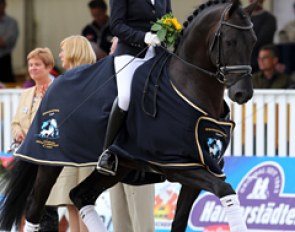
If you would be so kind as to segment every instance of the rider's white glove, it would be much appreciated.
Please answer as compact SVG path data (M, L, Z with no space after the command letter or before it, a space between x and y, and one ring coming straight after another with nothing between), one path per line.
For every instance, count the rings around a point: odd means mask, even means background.
M155 46L159 46L161 43L161 42L157 35L150 32L147 32L145 35L144 42L148 45L155 47Z

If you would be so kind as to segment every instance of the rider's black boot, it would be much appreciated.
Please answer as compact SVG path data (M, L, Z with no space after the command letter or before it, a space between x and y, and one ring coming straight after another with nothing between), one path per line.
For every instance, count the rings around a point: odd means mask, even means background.
M113 142L118 133L122 126L124 121L125 121L126 112L119 108L117 98L116 98L113 104L112 110L111 110L109 118L104 144L104 151L100 156L98 160L97 169L98 172L108 175L116 175L117 168L118 164L118 159L116 154L107 148L113 143Z

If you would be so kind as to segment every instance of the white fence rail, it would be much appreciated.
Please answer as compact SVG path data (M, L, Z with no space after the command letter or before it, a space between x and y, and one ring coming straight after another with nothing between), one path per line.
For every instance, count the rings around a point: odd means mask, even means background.
M22 89L0 89L0 123L1 127L0 134L0 152L4 152L7 151L11 144L13 139L12 140L11 127L11 121L16 111L20 95L22 91Z
M242 106L232 103L230 103L233 122L235 120L236 125L230 148L227 151L226 155L242 156L266 156L295 157L295 90L255 90L253 98L246 104Z
M295 90L256 90L252 99L246 104L242 106L233 103L226 99L230 103L232 118L236 125L232 141L229 148L226 153L227 156L231 155L238 156L268 156L295 157ZM22 89L0 89L0 121L1 125L0 136L0 152L6 151L9 147L12 141L10 124L12 118L15 113L19 97L21 93Z

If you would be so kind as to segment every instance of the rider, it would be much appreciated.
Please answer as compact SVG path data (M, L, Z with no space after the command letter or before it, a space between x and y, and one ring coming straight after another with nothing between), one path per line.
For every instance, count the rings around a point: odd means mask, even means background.
M154 46L160 45L161 43L157 35L150 32L151 22L154 22L167 13L171 12L171 0L131 0L127 1L117 0L110 0L110 6L111 10L110 23L112 34L118 38L118 44L114 54L114 63L116 74L118 92L118 96L114 102L109 118L104 145L104 151L99 158L97 166L97 170L102 173L109 175L115 175L117 166L117 155L107 148L112 144L124 121L126 113L129 107L131 87L132 78L135 71L140 65L151 58L155 55ZM150 47L144 51L146 53L141 52L148 46ZM127 66L126 64L130 62Z

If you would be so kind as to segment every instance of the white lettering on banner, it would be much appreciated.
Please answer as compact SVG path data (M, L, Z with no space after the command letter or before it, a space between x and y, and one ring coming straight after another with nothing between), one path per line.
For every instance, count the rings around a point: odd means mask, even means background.
M243 216L249 228L257 230L265 231L269 229L276 231L287 231L294 232L295 220L295 194L284 194L283 192L285 181L284 170L277 162L267 161L261 163L253 168L246 174L244 176L237 188L237 192L241 205ZM207 228L213 225L218 226L227 225L227 220L219 199L211 194L205 194L196 201L191 213L190 222L190 226L194 229L198 229Z
M255 185L253 188L253 190L247 197L247 199L267 199L268 192L266 191L268 190L269 178L257 178Z
M287 225L295 225L295 218L294 211L295 213L295 208L290 208L290 205L282 204L278 205L280 206L275 207L276 203L275 202L271 202L266 205L267 204L263 204L259 206L252 207L246 206L248 207L243 208L244 212L244 217L246 218L246 222L250 224L263 224L278 225L276 224L282 225L286 224Z
M216 205L216 203L214 202L206 202L204 209L202 212L200 219L200 221L209 222L220 222L224 221L224 211L221 205Z
M274 225L278 224L281 225L287 224L285 225L295 225L295 208L290 208L290 205L285 204L281 204L275 208L276 202L270 202L267 204L262 204L259 206L255 206L253 207L249 206L245 207L241 207L243 211L243 215L247 223L251 224L255 223L256 224L267 224ZM207 201L202 212L200 216L200 222L207 222L213 224L217 222L222 222L226 223L227 222L225 214L223 209L221 205L216 204L216 202L212 201Z

